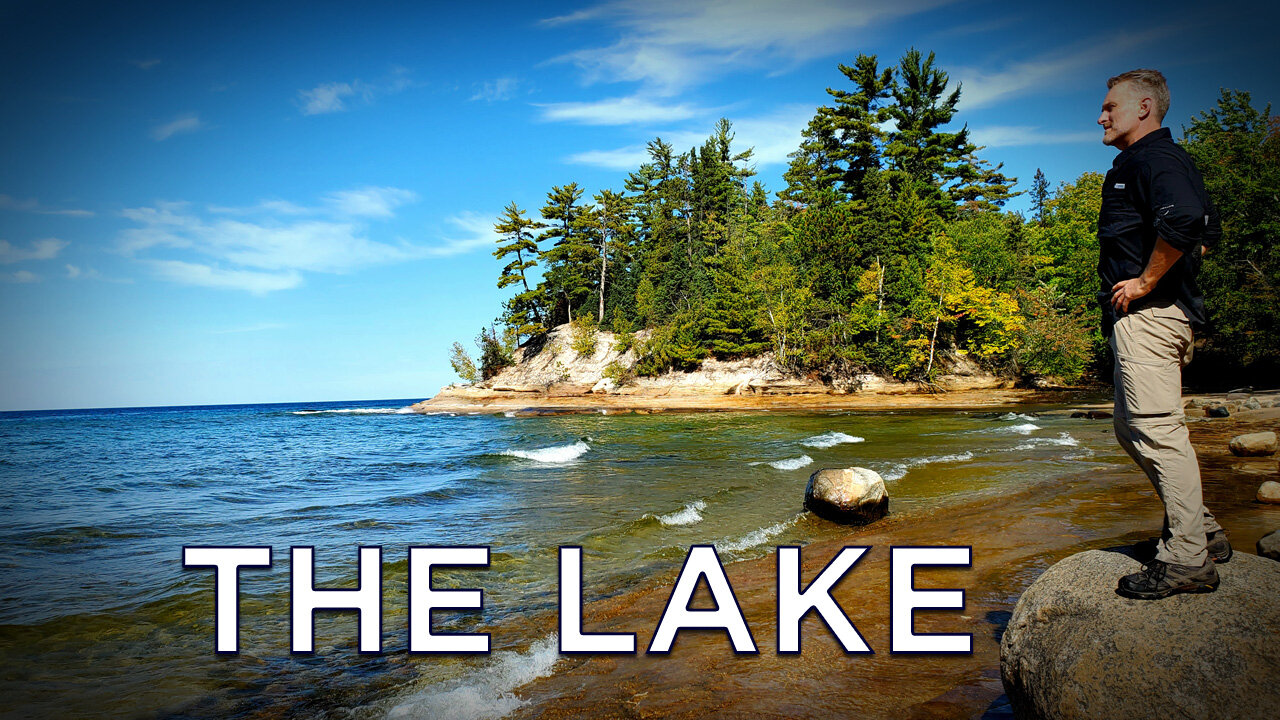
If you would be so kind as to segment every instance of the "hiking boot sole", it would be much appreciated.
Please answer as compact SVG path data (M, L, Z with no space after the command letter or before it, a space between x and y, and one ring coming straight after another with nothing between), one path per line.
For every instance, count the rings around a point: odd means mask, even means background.
M1172 595L1184 593L1212 593L1220 586L1220 578L1210 582L1172 587L1155 591L1140 591L1128 590L1117 586L1117 593L1127 598L1145 600L1161 599Z

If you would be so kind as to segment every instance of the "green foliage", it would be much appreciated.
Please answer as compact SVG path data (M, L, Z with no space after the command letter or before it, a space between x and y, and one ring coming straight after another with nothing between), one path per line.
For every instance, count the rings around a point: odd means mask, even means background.
M1210 317L1209 353L1222 355L1221 364L1242 366L1264 376L1280 370L1280 192L1280 117L1270 115L1270 105L1261 110L1252 107L1249 93L1223 89L1216 107L1199 114L1186 131L1184 144L1202 172L1207 190L1221 216L1223 236L1206 254L1200 276Z
M487 380L497 375L503 369L514 364L514 352L511 346L498 337L496 331L483 327L475 342L481 351L481 362L480 373L483 380Z
M519 336L530 337L540 335L546 331L544 320L545 293L539 288L530 289L526 272L536 267L537 243L531 232L543 228L542 224L525 218L522 210L513 202L507 206L495 225L495 232L500 236L498 249L493 253L496 258L509 260L500 273L498 284L499 290L518 283L520 292L504 304L503 322Z
M637 353L640 357L636 367L638 374L646 376L655 376L671 371L689 371L696 370L708 353L698 340L697 326L699 321L691 315L675 317L671 323L655 328L651 334L637 349Z
M586 314L575 318L571 324L572 339L571 344L572 349L581 357L590 357L594 355L598 346L598 331L592 315Z
M1056 378L1067 383L1074 383L1083 376L1093 356L1091 350L1097 330L1096 325L1092 328L1086 319L1063 308L1065 297L1049 286L1043 286L1033 291L1019 290L1018 297L1027 319L1015 353L1015 361L1023 374Z
M630 385L636 381L637 377L635 370L630 366L616 360L609 363L603 370L603 377L613 380L616 387L622 387Z
M455 373L463 380L469 383L474 383L480 380L481 376L472 359L460 342L455 341L452 345L450 352L450 364Z

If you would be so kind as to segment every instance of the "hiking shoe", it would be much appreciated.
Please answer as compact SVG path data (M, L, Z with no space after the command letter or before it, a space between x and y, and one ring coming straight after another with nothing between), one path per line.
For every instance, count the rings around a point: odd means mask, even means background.
M1233 555L1233 550L1225 531L1219 530L1206 536L1208 554L1215 563L1225 563L1229 561Z
M1208 559L1202 567L1185 566L1153 560L1143 566L1140 572L1122 577L1118 583L1117 592L1123 596L1136 599L1150 600L1163 598L1177 593L1200 593L1211 592L1218 587L1220 580L1213 562Z

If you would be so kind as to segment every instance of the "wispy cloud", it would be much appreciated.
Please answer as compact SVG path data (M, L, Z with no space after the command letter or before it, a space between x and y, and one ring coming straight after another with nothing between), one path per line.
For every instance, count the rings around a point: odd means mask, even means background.
M49 238L33 241L26 250L15 246L4 240L0 240L0 264L11 264L26 261L50 260L56 257L61 250L68 246L68 242L53 238Z
M8 195L0 194L0 209L14 210L47 215L60 215L78 217L91 217L95 215L92 211L77 209L54 209L42 206L36 199L32 198L21 200L12 197Z
M316 206L308 207L284 201L261 202L246 208L207 208L202 211L187 202L159 202L151 206L125 209L121 215L135 225L118 234L117 250L136 259L161 279L182 284L262 294L299 287L309 273L343 274L371 266L456 255L494 244L491 219L478 214L462 212L447 221L460 232L435 246L402 240L382 241L371 238L367 221L392 219L397 208L417 199L414 192L394 187L367 187L326 194Z
M1089 77L1089 70L1107 67L1117 57L1158 41L1175 31L1174 27L1166 26L1142 32L1136 32L1095 38L1064 49L1056 49L1029 60L1012 63L998 70L988 70L976 68L958 68L951 75L963 84L959 108L969 110L992 105L1029 93L1052 88L1060 88L1064 78Z
M509 100L513 95L519 82L513 77L502 77L489 81L485 81L477 91L469 100L474 101L478 100L490 102Z
M304 116L341 112L349 109L348 102L358 100L367 104L373 102L376 96L395 94L416 85L408 69L394 65L387 77L380 81L366 82L358 79L347 82L330 82L322 83L310 89L299 90L296 100Z
M685 103L671 104L639 96L609 98L592 102L570 102L535 105L541 110L541 116L543 120L570 122L591 125L619 125L678 121L705 115L711 112Z
M357 81L353 83L341 82L323 83L309 90L299 90L299 100L304 115L313 115L339 112L346 109L346 104L344 98L354 96L361 85Z
M611 0L567 15L543 20L545 27L597 22L615 28L620 35L612 45L575 51L556 57L553 62L569 62L581 68L586 83L627 81L640 83L654 92L668 95L732 70L769 66L776 69L849 49L872 39L872 26L943 5L951 0L869 0L853 3L842 0L793 0L787 3L731 2L724 0Z
M149 70L160 64L161 60L157 58L149 58L147 59L130 61L131 64L142 70Z
M759 166L783 164L788 161L788 155L800 145L802 131L814 114L813 108L797 104L779 107L764 115L742 118L733 123L734 145L736 151L753 148L752 164ZM635 144L613 149L584 151L567 157L565 161L572 164L590 165L615 170L634 169L649 159L645 144ZM678 153L704 144L712 129L709 121L704 129L683 129L652 134L672 144Z
M0 274L0 278L7 282L23 284L35 283L40 281L41 277L29 271L24 270L20 270L15 272Z
M1036 126L984 126L971 129L970 138L977 145L989 147L1008 147L1030 145L1068 144L1083 143L1101 143L1101 132L1082 132L1048 131Z
M205 126L197 114L189 113L178 117L171 121L153 127L151 131L152 138L157 141L163 141L175 135L196 132Z
M370 217L387 218L393 216L395 208L417 200L417 195L411 191L392 187L367 187L359 189L335 192L325 197L327 203L342 215L357 217Z

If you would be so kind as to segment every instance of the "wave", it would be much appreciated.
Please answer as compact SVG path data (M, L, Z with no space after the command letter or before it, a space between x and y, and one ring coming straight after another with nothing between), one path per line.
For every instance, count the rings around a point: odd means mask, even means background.
M829 448L839 444L854 443L864 442L864 438L856 436L852 436L838 431L831 431L823 434L807 438L800 443L808 447L822 449Z
M414 414L411 406L399 408L352 408L317 410L308 410L292 411L291 414L303 416L310 415L335 414L358 415L369 415Z
M813 459L807 455L803 455L795 458L790 458L774 461L759 461L748 463L753 466L766 464L775 469L782 470L795 470L806 466L812 463Z
M794 525L800 515L767 527L757 529L735 540L718 544L716 548L728 552L741 552L758 546L781 534Z
M962 453L918 458L894 465L889 469L880 473L883 480L888 481L902 479L910 469L933 463L964 462L973 459L974 455L972 451L966 451Z
M652 517L665 526L679 526L692 525L700 522L704 519L701 512L707 508L704 500L697 500L684 506L681 510L666 514L654 516L646 514L646 517Z
M1063 432L1056 438L1032 438L1027 442L1020 444L1011 449L1018 451L1023 451L1045 446L1054 446L1075 447L1079 445L1079 441L1067 432Z
M1038 418L1033 415L1029 415L1021 413L1008 412L995 419L1005 421L1021 420L1030 422Z
M490 665L461 678L461 684L448 690L428 689L401 700L386 713L389 718L446 717L458 720L485 720L503 717L526 703L512 692L527 683L550 674L559 657L557 636L553 634L530 646L526 652L496 652Z
M504 450L499 454L545 463L563 463L572 461L589 451L590 447L583 441L579 440L575 443L538 449L530 451L518 450Z

